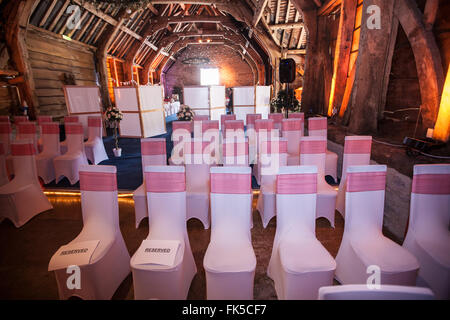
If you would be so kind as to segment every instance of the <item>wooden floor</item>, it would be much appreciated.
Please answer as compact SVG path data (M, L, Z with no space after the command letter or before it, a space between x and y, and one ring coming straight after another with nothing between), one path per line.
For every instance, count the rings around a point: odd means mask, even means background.
M46 271L51 257L61 245L66 244L75 238L82 228L82 222L80 198L76 196L50 196L54 209L41 214L35 217L22 227L17 230L8 219L0 223L0 280L0 299L58 299L56 281L53 273ZM257 265L254 286L254 299L276 299L273 281L267 277L266 272L270 257L276 228L276 218L272 220L266 229L263 228L258 211L254 210L253 215L254 226L252 230L252 241L257 260ZM210 239L210 230L205 230L198 220L193 219L188 222L188 230L190 242L198 269L189 292L188 299L206 299L205 275L203 265L203 258ZM137 250L141 242L146 238L148 231L148 222L146 218L137 230L135 227L133 199L121 198L119 202L120 227L128 249L131 255ZM337 253L343 234L344 222L340 215L336 212L336 228L331 228L327 220L320 218L316 224L316 233L318 238L329 252L335 257ZM131 273L114 294L113 299L134 299ZM256 195L252 206L256 207Z

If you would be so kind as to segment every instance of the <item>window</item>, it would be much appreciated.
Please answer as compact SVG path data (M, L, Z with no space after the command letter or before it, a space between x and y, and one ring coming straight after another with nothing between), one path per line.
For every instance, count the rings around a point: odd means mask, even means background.
M218 85L219 83L219 72L218 68L204 68L200 70L201 72L201 82L200 80L201 85Z

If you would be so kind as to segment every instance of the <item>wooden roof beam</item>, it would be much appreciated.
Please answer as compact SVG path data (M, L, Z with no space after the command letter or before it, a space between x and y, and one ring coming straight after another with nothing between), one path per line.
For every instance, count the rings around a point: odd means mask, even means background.
M253 18L252 25L255 26L257 25L263 14L268 2L268 0L260 0L255 10L255 12Z
M282 30L292 29L301 28L305 25L304 24L303 22L292 22L294 23L289 23L279 24L269 25L270 30L274 30L273 31L281 29Z

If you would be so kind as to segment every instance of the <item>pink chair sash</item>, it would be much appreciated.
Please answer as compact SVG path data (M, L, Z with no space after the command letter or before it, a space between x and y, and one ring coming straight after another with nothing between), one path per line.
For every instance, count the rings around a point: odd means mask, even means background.
M46 123L42 124L42 134L59 134L59 124L55 122L56 123Z
M310 174L283 174L277 176L277 194L313 194L317 193L317 174L312 173Z
M164 141L142 141L141 144L141 154L144 155L165 155L166 153L166 142Z
M208 121L209 119L210 118L206 115L194 115L194 121Z
M346 191L349 192L377 191L381 190L385 190L386 180L386 172L360 172L356 173L352 172L347 174L347 187Z
M163 193L180 192L184 192L186 189L185 172L145 172L146 192Z
M300 141L300 154L326 154L327 142L325 141L316 140L318 141L312 141L308 140L310 141Z
M1 123L0 124L0 134L10 134L12 131L11 124L8 122L3 122Z
M101 117L88 117L88 127L94 127L99 128L97 127L102 127L102 121Z
M32 122L23 122L18 124L18 133L21 134L36 134L36 125Z
M244 124L243 120L226 120L224 124L225 130L244 130Z
M264 130L268 131L273 130L274 121L272 120L256 120L255 123L255 130L258 132L262 130Z
M85 191L117 191L117 183L116 174L112 173L100 172L95 172L79 171L80 183L80 190Z
M288 119L302 119L300 120L304 121L304 113L289 113L288 115Z
M287 153L287 142L286 140L282 140L274 141L266 140L261 143L261 153L270 154L282 154Z
M325 118L317 119L309 119L308 123L309 127L309 130L326 130L327 128L327 118L323 117Z
M29 121L28 117L26 116L15 116L14 119L14 123L26 122Z
M223 146L223 155L224 157L231 156L241 156L248 155L248 142L232 142L230 143L224 143ZM233 154L228 155L227 151L232 151L226 149L230 149L232 148L234 149ZM230 148L230 144L232 147Z
M219 130L219 122L216 120L205 120L201 122L202 129L202 133L206 132L207 130L214 129Z
M0 142L0 155L5 155L5 150L4 146L2 142Z
M33 144L23 143L13 143L11 146L11 152L12 156L28 156L35 155L35 149Z
M183 129L189 131L187 132L191 132L193 131L192 126L193 126L193 122L189 121L174 121L173 123L172 121L172 126L173 132L177 130L178 129Z
M262 119L262 115L260 114L247 114L246 117L246 121L247 125L255 125L255 121L258 120Z
M54 121L53 120L51 116L39 116L38 115L37 120L38 125L41 125L43 123L50 122Z
M0 122L10 122L9 116L0 116Z
M295 118L293 119L284 119L282 122L282 131L301 131L302 129L302 121L299 119L295 119Z
M419 175L414 175L413 179L412 188L412 192L418 194L448 195L450 194L450 174L417 174Z
M65 133L68 134L84 134L83 127L81 123L73 123L69 124L66 124L65 127Z
M280 124L282 122L283 118L283 114L279 113L272 113L268 115L268 119L269 119L273 120L275 124Z
M189 141L191 142L186 142L184 151L187 154L203 154L207 146L211 145L211 142L207 141ZM201 143L201 152L199 152L199 146ZM186 147L189 143L190 145L190 149L189 151L189 147Z
M211 176L211 193L220 194L251 194L251 174L219 173L212 173Z
M344 153L347 154L370 154L371 152L371 140L346 140L345 142L344 149Z
M221 115L221 125L223 128L225 121L233 120L236 120L236 115L234 114L228 114L224 115Z
M79 121L79 117L77 116L65 116L64 118L64 122L67 123L75 123Z

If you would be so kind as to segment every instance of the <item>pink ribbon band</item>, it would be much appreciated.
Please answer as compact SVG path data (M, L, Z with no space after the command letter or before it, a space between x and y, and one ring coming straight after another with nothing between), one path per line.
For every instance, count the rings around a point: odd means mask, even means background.
M371 140L349 140L345 141L344 149L344 153L347 154L370 154L371 152Z
M223 126L225 122L225 121L229 121L236 120L236 115L232 114L228 114L226 115L221 115L221 124L222 128Z
M277 176L277 194L313 194L317 193L317 174L283 174Z
M64 122L67 123L74 123L79 122L79 117L77 116L65 116L64 118Z
M38 116L37 118L37 122L40 126L43 123L52 122L53 120L51 116Z
M80 181L80 190L85 191L117 191L117 181L115 173L95 172L79 171Z
M146 190L148 192L162 193L179 192L183 192L186 190L185 173L183 172L145 172L145 176Z
M224 124L225 131L228 130L244 130L244 124L243 120L226 120Z
M9 122L10 121L9 116L0 116L0 122Z
M213 150L214 142L206 141L192 141L190 142L186 142L184 146L184 152L187 154L203 154L208 146L210 146L209 150L210 149Z
M251 174L219 173L211 173L211 193L222 194L251 194Z
M202 127L202 131L203 133L207 131L212 129L217 130L219 130L219 122L217 121L212 120L208 120L206 121L202 121L201 125Z
M262 130L264 130L268 131L273 129L273 120L258 120L256 121L255 122L255 130L258 132Z
M28 144L14 143L12 144L11 145L11 154L14 156L28 156L35 155L35 149L33 144Z
M300 120L304 121L304 113L289 113L288 115L288 119L302 119Z
M282 131L301 131L302 129L302 121L299 119L287 119L283 121L282 122Z
M210 118L206 115L194 115L194 121L208 121L209 119Z
M300 144L300 154L324 154L326 153L327 143L326 141L322 141L318 140L316 141L301 141Z
M29 121L27 116L15 116L14 119L14 123L26 122Z
M166 153L166 142L164 141L145 141L141 142L141 154L144 155L165 155Z
M59 124L57 123L46 123L42 124L42 134L59 134Z
M65 133L68 134L84 134L83 127L81 123L75 123L73 124L65 125Z
M99 128L97 127L102 127L102 121L101 117L88 117L88 127L94 127Z
M262 119L262 115L260 114L247 114L246 117L246 122L248 126L249 124L254 125L256 120L258 120Z
M422 194L445 195L450 194L450 174L419 174L413 176L412 191L413 193Z
M0 134L9 134L13 131L12 130L11 126L9 122L3 122L5 123L0 123Z
M0 142L0 155L5 155L5 149L3 143Z
M271 154L282 154L287 153L287 141L283 140L283 141L270 141L265 140L267 141L262 141L260 145L261 147L260 153Z
M280 113L273 113L275 114L270 114L268 115L268 119L270 119L274 121L274 123L281 123L283 119L283 115Z
M357 192L372 191L376 191L385 190L386 182L386 172L363 172L359 173L347 173L347 187L346 192Z
M308 123L310 132L312 130L326 130L327 128L327 118L322 118L324 119L309 119L309 123Z
M18 133L21 134L36 134L36 126L34 123L30 122L23 122L18 124Z
M173 131L175 131L179 129L183 129L189 131L187 132L192 132L192 124L194 124L190 121L175 121L171 123L173 124L172 125Z

